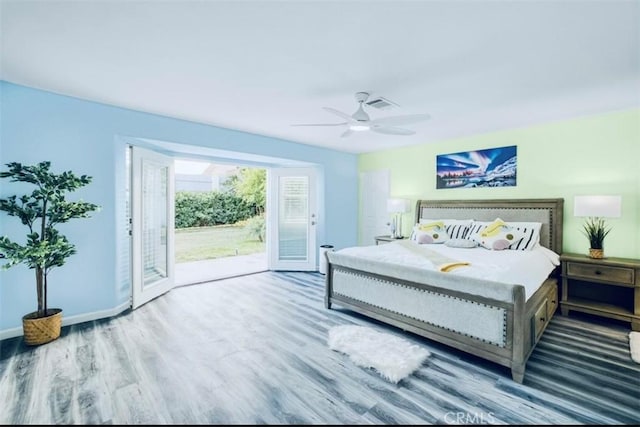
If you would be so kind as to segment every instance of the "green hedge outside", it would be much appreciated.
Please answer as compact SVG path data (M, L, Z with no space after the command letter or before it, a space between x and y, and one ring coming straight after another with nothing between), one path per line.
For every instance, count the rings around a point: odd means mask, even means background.
M256 215L256 206L235 195L213 191L214 192L177 192L175 199L175 228L203 227L225 224L234 224L239 221L247 219Z

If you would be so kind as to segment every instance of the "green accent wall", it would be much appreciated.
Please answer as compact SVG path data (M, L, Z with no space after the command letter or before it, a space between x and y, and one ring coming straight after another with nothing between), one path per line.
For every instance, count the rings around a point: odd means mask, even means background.
M581 232L584 218L573 217L573 196L578 195L622 195L622 218L606 219L612 230L604 242L605 256L633 258L640 258L640 108L521 128L464 137L360 155L358 161L360 172L384 169L390 170L390 196L411 198L414 210L416 199L454 199L564 198L564 252L588 253L589 242ZM506 146L517 145L517 185L513 187L436 189L436 155ZM411 212L403 217L404 234L409 235L415 213Z

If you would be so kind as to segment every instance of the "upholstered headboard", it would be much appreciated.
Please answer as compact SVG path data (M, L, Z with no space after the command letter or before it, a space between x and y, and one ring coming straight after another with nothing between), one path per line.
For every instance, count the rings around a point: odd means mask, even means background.
M492 221L499 217L506 222L513 221L522 221L541 222L540 244L559 254L562 252L563 208L564 199L560 198L553 199L523 199L485 200L418 200L416 208L416 224L421 218L436 219L472 219L480 221Z

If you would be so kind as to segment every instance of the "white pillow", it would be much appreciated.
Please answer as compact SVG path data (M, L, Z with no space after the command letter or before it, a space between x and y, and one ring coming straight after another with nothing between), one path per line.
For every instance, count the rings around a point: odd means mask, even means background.
M491 250L503 250L510 249L512 245L517 245L525 236L524 232L521 231L505 222L498 217L496 220L482 228L479 233L474 234L473 239L474 240L484 247Z
M531 250L539 244L541 227L543 223L537 222L520 222L508 221L507 224L525 235L522 239L510 245L509 249L514 250ZM466 238L477 241L479 241L479 234L483 228L492 223L491 221L476 221L474 220L470 226L469 232Z
M467 238L468 231L471 224L473 220L471 219L462 220L452 219L431 219L421 218L418 223L422 224L436 222L443 222L445 226L447 233L451 239L460 239Z
M492 223L492 221L478 221L474 220L470 223L468 234L467 232L466 238L472 240L476 241L479 237L480 232L488 225Z
M524 238L518 242L511 245L509 249L516 250L531 250L539 244L541 227L543 223L537 222L512 222L510 221L506 223L524 234Z
M444 243L446 246L456 248L474 248L478 246L478 244L476 241L468 239L450 239Z
M443 243L450 239L445 227L444 222L440 221L435 221L428 223L417 224L414 227L414 232L412 233L412 237L418 244L432 244Z

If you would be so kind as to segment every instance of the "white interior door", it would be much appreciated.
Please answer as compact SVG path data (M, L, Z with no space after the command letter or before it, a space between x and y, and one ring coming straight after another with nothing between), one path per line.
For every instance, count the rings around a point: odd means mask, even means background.
M132 305L134 309L173 288L175 282L174 269L174 168L172 158L165 156L153 151L134 146L132 153L132 249L133 255L132 276Z
M316 271L316 226L318 219L317 215L316 174L315 170L310 168L284 168L268 170L268 198L269 204L267 208L268 222L268 247L269 270Z
M375 170L377 171L360 172L360 210L362 219L360 231L360 245L374 245L375 241L374 237L378 235L386 235L390 234L389 217L387 210L387 199L389 198L390 186L390 177L389 170Z

